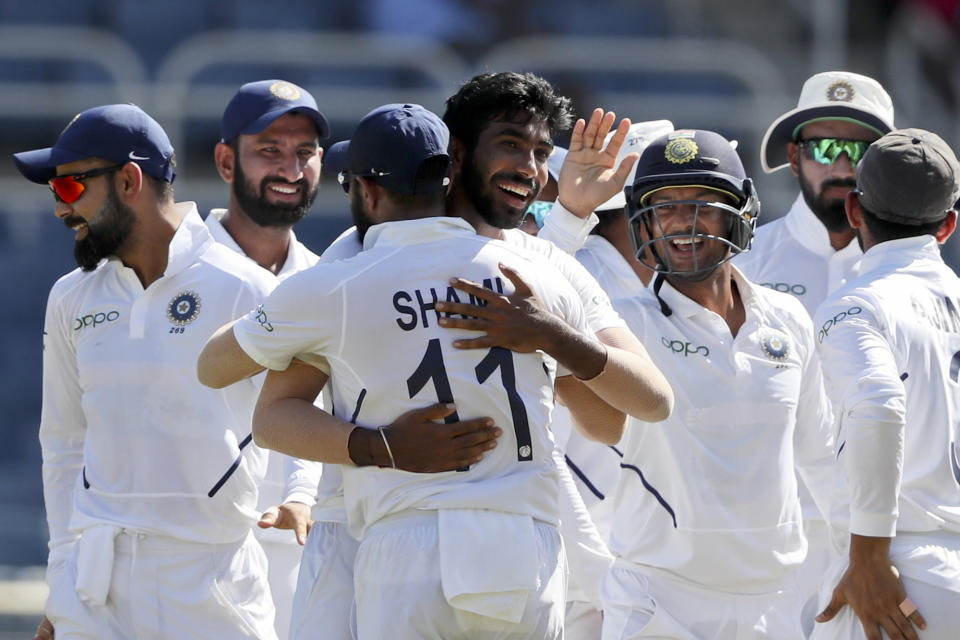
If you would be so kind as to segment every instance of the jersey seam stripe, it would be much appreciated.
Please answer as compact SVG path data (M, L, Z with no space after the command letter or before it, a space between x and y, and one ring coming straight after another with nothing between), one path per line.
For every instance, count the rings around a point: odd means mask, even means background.
M672 508L662 496L656 488L649 484L641 470L636 466L626 463L620 463L621 468L629 469L637 473L642 484L657 500L666 511L671 515L673 523L673 527L677 529L677 522L675 513Z
M596 487L575 463L566 454L564 457L567 464L570 469L599 500L605 500L605 495L596 488Z
M243 454L243 450L252 440L252 432L239 444L239 449L240 451L231 465L219 480L208 493L208 497L212 498L233 474L239 466L242 460Z

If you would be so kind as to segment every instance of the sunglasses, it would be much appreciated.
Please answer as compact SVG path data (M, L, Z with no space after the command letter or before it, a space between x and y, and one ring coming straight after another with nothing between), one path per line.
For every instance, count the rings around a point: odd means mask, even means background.
M390 171L379 171L371 168L369 171L363 172L353 172L346 170L338 172L337 179L342 188L345 193L349 193L350 181L355 178L360 177L380 177L390 175Z
M110 173L121 169L124 165L114 165L83 172L57 176L48 181L49 187L59 201L69 204L74 202L79 199L85 190L85 186L82 181L86 179Z
M797 142L799 146L806 149L808 157L818 163L826 165L833 164L842 153L846 153L852 166L856 166L863 156L871 142L864 141L829 138L813 138Z

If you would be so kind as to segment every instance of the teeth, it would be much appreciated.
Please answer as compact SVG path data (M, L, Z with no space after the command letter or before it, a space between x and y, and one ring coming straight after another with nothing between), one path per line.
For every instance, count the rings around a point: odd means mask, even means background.
M530 193L530 189L513 185L501 184L500 188L506 191L517 195L524 198L528 197Z
M697 244L701 243L701 239L697 238L691 240L690 238L673 238L673 243L677 245L686 245Z
M87 223L82 221L77 221L79 222L72 223L69 227L73 230L79 230L87 227Z
M296 193L298 188L294 187L286 187L275 185L271 185L270 188L275 191L284 194L291 195Z

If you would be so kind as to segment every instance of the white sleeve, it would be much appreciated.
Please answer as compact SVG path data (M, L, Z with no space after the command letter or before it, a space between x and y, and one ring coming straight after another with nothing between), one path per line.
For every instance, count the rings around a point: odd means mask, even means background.
M876 537L894 537L898 515L898 496L902 474L906 395L893 352L878 327L882 325L882 320L866 301L843 298L823 306L817 313L819 330L817 338L826 383L840 426L838 448L842 447L850 486L850 533Z
M49 296L46 310L43 341L42 407L39 434L42 453L42 470L45 504L50 537L48 566L52 566L66 557L76 536L70 533L68 527L74 508L74 494L83 465L83 450L86 427L76 361L76 350L70 318L66 317L55 285Z
M298 502L311 506L316 504L318 487L322 471L322 463L302 459L284 455L284 474L286 481L283 503Z
M819 356L815 349L809 325L805 325L806 356L804 360L794 437L795 465L803 482L809 491L825 520L829 521L831 496L836 476L835 442L833 435L833 421L830 403L825 390Z
M233 328L234 335L239 345L249 357L265 368L284 371L295 356L311 363L316 362L314 355L327 353L338 346L342 335L343 292L338 285L340 279L336 277L328 278L317 273L330 269L330 265L318 265L291 276L280 283L259 307L237 320Z
M563 454L559 449L555 448L553 453L559 474L560 487L559 506L560 531L564 541L569 565L569 572L571 580L586 596L593 605L600 609L600 584L605 574L614 561L614 557L600 535L586 507L573 479Z
M544 220L544 225L536 236L551 242L564 252L573 255L582 247L591 231L600 222L598 217L594 212L584 219L574 214L561 205L558 198L554 203L550 211Z

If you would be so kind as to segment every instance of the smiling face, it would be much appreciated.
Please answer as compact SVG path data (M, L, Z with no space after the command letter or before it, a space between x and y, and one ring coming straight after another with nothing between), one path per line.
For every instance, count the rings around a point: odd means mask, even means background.
M85 271L92 271L102 259L117 254L132 232L135 214L120 201L113 182L114 174L109 173L84 179L85 190L77 200L68 204L58 200L55 210L56 215L71 229L76 231L74 257L79 267ZM107 162L97 159L86 159L56 167L57 175L66 175L80 173L107 166Z
M701 280L706 278L722 263L727 259L731 250L729 244L717 238L728 238L731 229L732 215L736 215L732 198L715 190L697 186L679 186L663 188L651 194L647 202L647 209L641 213L644 231L649 239L649 246L660 263L659 269L686 280ZM730 208L716 206L717 202Z
M460 172L461 187L468 199L486 223L497 228L517 228L526 209L536 198L548 178L547 162L553 147L547 125L542 121L533 121L523 124L494 120L481 131L474 149L465 154Z
M239 136L234 144L234 173L232 181L233 196L243 212L259 226L291 226L301 219L311 207L318 191L322 153L315 124L305 115L289 112L276 120L266 129L258 134Z

